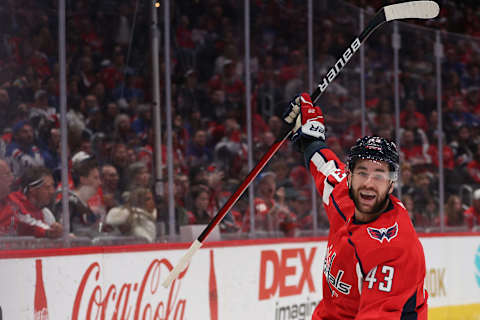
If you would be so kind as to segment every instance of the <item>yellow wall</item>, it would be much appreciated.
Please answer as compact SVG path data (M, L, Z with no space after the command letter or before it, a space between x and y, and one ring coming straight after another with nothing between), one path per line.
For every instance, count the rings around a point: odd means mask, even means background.
M431 320L480 320L480 304L469 304L471 305L452 306L438 307L429 309L428 319Z

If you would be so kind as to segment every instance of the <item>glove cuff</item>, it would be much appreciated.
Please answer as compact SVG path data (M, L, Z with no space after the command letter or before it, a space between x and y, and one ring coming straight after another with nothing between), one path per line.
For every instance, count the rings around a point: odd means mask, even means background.
M309 120L304 124L302 125L301 130L304 135L307 135L312 137L318 139L325 141L325 126L319 121L315 120L311 119L313 120Z
M323 140L316 139L310 136L308 136L301 134L296 135L293 140L293 145L296 151L303 153L304 153L308 146L314 142L317 141L321 141Z

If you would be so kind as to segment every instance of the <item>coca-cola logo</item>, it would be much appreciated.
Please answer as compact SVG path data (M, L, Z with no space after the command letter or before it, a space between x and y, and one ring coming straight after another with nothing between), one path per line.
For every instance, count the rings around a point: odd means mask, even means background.
M184 319L187 300L180 298L181 279L185 276L188 266L171 285L168 290L168 295L163 294L160 278L163 272L168 273L174 266L166 259L155 259L149 265L140 282L110 283L100 282L101 266L98 262L94 262L88 267L83 276L77 290L72 312L72 320L85 319L123 319L180 320Z

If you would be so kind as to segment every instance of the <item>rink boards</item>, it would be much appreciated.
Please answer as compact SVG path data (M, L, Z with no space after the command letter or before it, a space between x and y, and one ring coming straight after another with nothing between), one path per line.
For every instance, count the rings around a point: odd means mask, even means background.
M324 238L301 238L303 239L215 242L209 243L195 255L189 267L167 290L160 285L170 269L182 256L189 244L161 244L118 247L99 247L0 252L0 305L4 319L34 319L34 305L38 306L39 288L36 269L36 260L41 260L41 272L49 319L200 319L204 320L261 319L309 319L315 306L321 298L321 276L326 243ZM439 235L420 238L425 250L427 265L426 285L429 292L429 319L480 319L480 235L472 235Z

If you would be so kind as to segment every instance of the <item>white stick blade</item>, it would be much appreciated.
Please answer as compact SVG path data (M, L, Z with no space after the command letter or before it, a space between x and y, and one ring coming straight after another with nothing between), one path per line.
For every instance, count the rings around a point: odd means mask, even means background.
M412 18L421 19L430 19L434 18L438 15L440 10L439 6L436 2L432 1L412 1L390 5L384 7L385 16L387 22L391 20L404 19Z
M170 272L167 277L162 284L162 286L166 288L170 286L171 284L186 267L189 263L196 252L202 245L202 243L197 240L195 240L192 244L188 250L173 269Z

